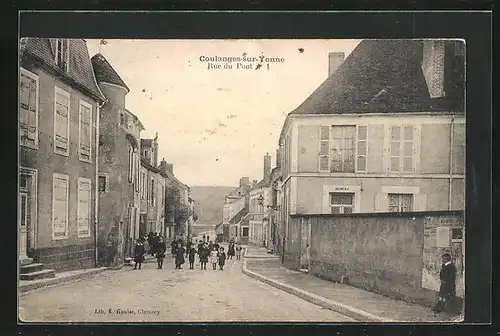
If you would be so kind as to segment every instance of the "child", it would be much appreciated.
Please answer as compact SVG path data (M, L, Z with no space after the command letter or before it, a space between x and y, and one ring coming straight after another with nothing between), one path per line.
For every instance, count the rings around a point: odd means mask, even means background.
M134 260L135 264L134 269L135 271L137 268L137 266L139 266L138 268L140 271L142 264L142 263L144 260L144 256L145 250L144 245L140 239L137 239L136 243L134 247Z
M238 244L237 248L236 246L236 256L237 260L240 260L241 258L242 249L241 245Z
M196 256L197 252L193 245L188 249L187 253L189 262L189 269L192 270L194 269L195 254Z
M456 269L454 265L451 260L451 255L448 253L444 253L442 256L442 267L440 273L440 277L441 283L439 293L438 301L434 307L433 310L434 313L440 313L445 307L451 312L455 311L454 303L455 305L456 283L455 284L456 276Z
M212 250L210 253L210 259L212 264L213 270L216 270L218 261L218 252L216 248L214 246Z
M198 252L200 257L200 261L201 267L202 270L206 270L206 265L208 262L209 252L206 242L202 247L200 251Z
M226 257L226 253L225 255L224 249L222 246L218 255L219 267L219 268L222 272L225 263Z

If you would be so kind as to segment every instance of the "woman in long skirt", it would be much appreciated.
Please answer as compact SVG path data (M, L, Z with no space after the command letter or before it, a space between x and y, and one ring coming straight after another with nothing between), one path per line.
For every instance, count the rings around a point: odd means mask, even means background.
M184 247L182 247L181 243L178 243L177 246L175 253L175 269L182 269L182 263L183 265L185 261L184 257L185 251Z

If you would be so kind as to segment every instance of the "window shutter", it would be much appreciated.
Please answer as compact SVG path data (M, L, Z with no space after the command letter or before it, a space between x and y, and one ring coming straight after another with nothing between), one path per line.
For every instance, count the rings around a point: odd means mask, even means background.
M421 146L421 138L420 133L421 135L421 129L420 125L414 125L413 128L413 157L412 161L413 167L413 171L414 173L418 173L420 172L420 168Z
M90 213L91 191L91 184L87 181L79 181L78 200L79 201L78 208L78 236L86 236L90 234Z
M375 196L374 208L375 212L387 212L389 211L388 206L388 194L384 193L376 193Z
M425 194L415 194L414 197L414 211L427 211L427 198Z
M384 145L383 156L383 171L386 172L390 172L390 164L391 160L390 159L391 155L390 150L391 136L392 128L389 124L385 130L384 141L383 140Z
M53 38L48 39L50 40L50 44L52 52L54 59L55 61L56 55L56 51L57 39Z

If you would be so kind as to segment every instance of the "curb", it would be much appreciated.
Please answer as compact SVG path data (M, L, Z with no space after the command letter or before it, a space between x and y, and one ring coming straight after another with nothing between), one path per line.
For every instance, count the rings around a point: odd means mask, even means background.
M19 293L23 293L48 286L69 282L76 279L79 279L94 275L110 270L117 270L109 267L104 267L102 268L97 268L91 271L79 274L75 274L70 276L57 278L57 277L43 282L28 284L19 287Z
M362 322L389 322L386 319L358 309L320 296L290 285L278 281L249 270L247 267L245 259L242 268L244 274L272 286L299 297L307 301L322 307L336 312Z

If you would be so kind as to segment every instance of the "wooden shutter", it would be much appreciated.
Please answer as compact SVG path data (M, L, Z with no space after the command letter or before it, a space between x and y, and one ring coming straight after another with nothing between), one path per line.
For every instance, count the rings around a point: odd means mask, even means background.
M62 93L56 91L56 95L55 128L55 146L65 152L68 150L69 146L68 140L69 134L68 124L69 120L69 96Z
M377 212L387 212L389 211L388 206L388 194L386 193L381 193L381 192L375 194L374 205L374 211Z
M78 183L78 236L81 237L90 236L90 216L91 194L91 181L81 179Z
M53 178L53 237L57 239L58 238L63 238L67 236L68 218L68 211L69 181L67 176L63 175L55 175Z
M421 126L422 125L418 124L417 125L413 125L413 157L412 161L413 167L413 171L414 173L418 173L420 172L420 168L421 146Z
M329 171L329 165L330 143L330 128L327 126L319 126L319 156L318 169L322 172Z
M91 124L92 114L91 116L92 109L85 105L81 103L80 106L80 153L85 159L90 159L91 151Z
M414 211L418 212L419 211L428 211L427 206L427 198L425 194L415 194L414 197L414 208L413 206Z
M357 128L357 132L356 163L356 170L362 172L367 172L368 142L368 126L364 125L359 125Z
M133 149L131 148L129 148L128 163L128 181L131 182L132 182L133 167L132 162L133 164Z
M384 126L383 153L383 171L386 172L390 172L390 155L391 157L390 149L392 126L388 125L390 126Z

